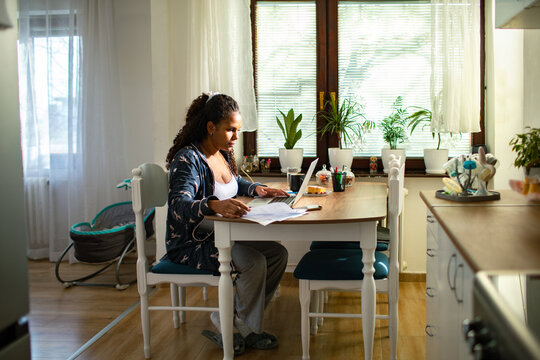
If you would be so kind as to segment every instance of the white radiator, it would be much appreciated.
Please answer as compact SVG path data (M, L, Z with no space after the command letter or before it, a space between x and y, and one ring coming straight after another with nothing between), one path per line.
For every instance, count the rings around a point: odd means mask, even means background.
M49 243L50 209L49 180L45 177L30 177L24 179L25 207L26 222L28 246L28 257L32 259L49 258Z

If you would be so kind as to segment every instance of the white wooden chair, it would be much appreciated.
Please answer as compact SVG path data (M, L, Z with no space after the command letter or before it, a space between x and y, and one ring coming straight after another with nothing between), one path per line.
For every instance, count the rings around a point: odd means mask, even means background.
M159 261L150 268L145 251L145 243L146 235L143 217L144 209L166 206L168 197L168 172L158 165L153 163L146 163L137 168L133 169L132 194L133 209L136 217L136 238L138 258L137 263L137 285L140 296L142 329L143 333L145 358L150 358L151 351L150 338L150 310L172 310L174 327L179 328L179 313L181 323L185 321L184 311L218 311L218 307L205 307L185 306L185 286L218 286L219 276L214 276L211 272L198 270L192 267L178 264L168 261ZM149 306L148 292L149 286L165 283L170 283L172 306ZM166 241L156 237L156 241Z
M309 350L310 332L309 317L314 322L323 317L335 317L360 318L363 314L326 313L322 310L324 302L322 291L360 291L362 284L363 274L359 265L362 260L362 251L354 249L327 249L323 250L313 250L304 255L295 269L294 276L299 279L299 286L301 309L301 328L303 359L309 359ZM398 261L399 239L399 216L403 207L403 199L404 165L400 165L400 160L394 158L390 162L391 166L388 179L389 195L388 226L390 230L389 258L382 252L375 252L375 280L377 292L388 293L388 315L382 315L376 314L376 319L389 319L390 359L397 359L399 265ZM310 296L312 291L315 291L314 302L313 311L310 311Z

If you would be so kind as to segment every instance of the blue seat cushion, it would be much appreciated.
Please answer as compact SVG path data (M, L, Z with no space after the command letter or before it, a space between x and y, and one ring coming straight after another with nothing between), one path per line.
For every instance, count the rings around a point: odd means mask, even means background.
M206 270L200 270L190 266L182 264L178 264L168 260L162 260L153 266L151 270L152 273L167 274L180 274L203 275L212 275L213 272Z
M310 250L329 249L360 249L360 245L358 241L313 241L310 246ZM384 251L388 250L388 243L384 242L377 242L376 251Z
M363 267L362 258L362 250L342 249L321 249L310 251L304 255L298 264L294 272L294 276L299 279L312 280L362 280L364 275L362 272ZM380 279L387 278L389 269L388 257L383 253L379 252L375 252L375 261L374 266L375 270L374 279Z
M340 242L332 241L313 241L310 246L310 250L325 249L359 249L360 247L358 241L338 241ZM388 228L380 226L377 226L377 244L376 251L387 251L389 246L389 241L390 237Z

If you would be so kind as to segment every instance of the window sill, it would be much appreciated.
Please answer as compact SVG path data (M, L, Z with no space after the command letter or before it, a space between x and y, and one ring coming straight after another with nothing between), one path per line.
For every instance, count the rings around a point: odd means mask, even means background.
M446 174L428 174L422 170L409 170L405 169L405 177L426 178L440 178L447 177ZM286 174L282 173L279 171L271 171L269 172L252 172L248 173L251 177L274 178L285 178ZM387 177L387 174L380 172L374 173L372 174L366 171L353 171L356 177L366 178L370 178ZM243 177L245 174L240 173Z

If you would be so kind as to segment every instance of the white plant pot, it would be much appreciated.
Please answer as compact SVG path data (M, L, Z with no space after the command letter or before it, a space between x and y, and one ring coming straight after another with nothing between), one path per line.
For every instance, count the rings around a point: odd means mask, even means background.
M383 148L385 149L381 149L381 158L383 165L383 171L384 173L388 173L388 164L390 156L390 155L394 154L398 159L401 157L401 164L405 163L406 157L406 150L404 149L395 149Z
M424 149L424 160L426 169L426 173L431 174L445 174L446 171L443 169L443 165L448 161L448 149Z
M331 167L335 169L336 167L341 170L343 166L347 166L350 171L352 165L353 159L353 149L347 148L348 149L333 148L329 148L328 151L329 156L329 160Z
M297 148L291 149L279 148L279 159L282 173L287 173L287 167L296 167L301 168L302 163L303 159L303 148Z

